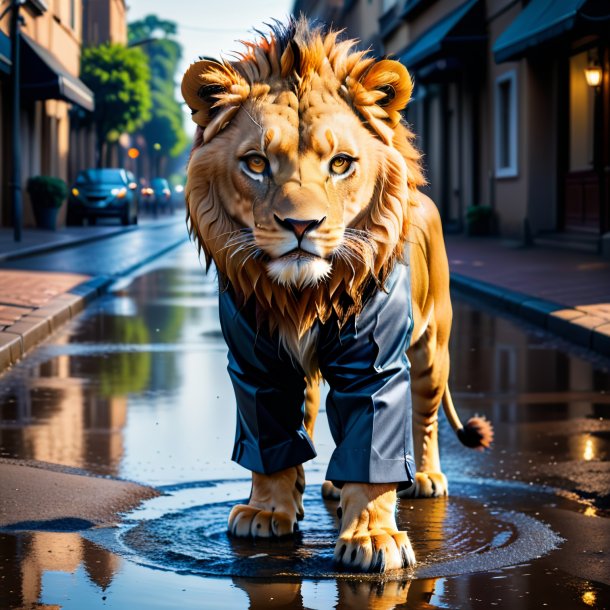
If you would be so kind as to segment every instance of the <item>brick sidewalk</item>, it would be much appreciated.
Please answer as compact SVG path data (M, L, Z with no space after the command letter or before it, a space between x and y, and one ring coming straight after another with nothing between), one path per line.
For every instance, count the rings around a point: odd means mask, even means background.
M487 300L570 340L610 356L610 262L597 256L575 252L536 247L528 248L511 247L496 239L447 236L446 241L453 286ZM93 277L86 268L82 274L9 269L0 269L0 372L16 361L31 348L84 308L88 302L103 293L112 280L109 276ZM135 234L131 240L135 249L121 273L148 260L163 251L163 246L155 243L150 252L138 243ZM101 238L93 232L92 239Z
M14 243L5 229L0 236L0 270L0 372L17 361L28 351L85 308L88 303L105 292L116 278L130 272L187 240L187 231L179 218L147 223L142 227L89 227L55 232L28 230L22 243ZM102 257L90 256L92 250Z
M91 278L83 275L42 272L0 270L0 373L8 366L21 358L27 351L46 338L72 317L84 309L86 299L83 295L70 293L70 291L86 285Z
M595 255L571 251L537 247L511 247L494 238L468 238L460 236L446 236L446 243L453 285L459 289L481 296L570 340L610 356L610 261Z

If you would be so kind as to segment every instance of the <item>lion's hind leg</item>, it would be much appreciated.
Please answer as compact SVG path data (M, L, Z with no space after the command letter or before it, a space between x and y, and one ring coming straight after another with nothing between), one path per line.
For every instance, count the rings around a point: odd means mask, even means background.
M399 493L399 497L440 497L448 495L448 481L441 468L438 439L438 414L444 392L448 382L449 371L448 332L441 333L444 339L440 341L436 320L432 318L422 336L409 350L408 354L411 364L412 394L412 427L415 459L417 470L414 484Z
M304 514L302 499L305 486L304 470L301 464L269 475L252 472L252 490L248 504L241 504L234 506L229 516L228 525L229 533L238 537L279 537L292 534L297 528L297 522L303 518Z

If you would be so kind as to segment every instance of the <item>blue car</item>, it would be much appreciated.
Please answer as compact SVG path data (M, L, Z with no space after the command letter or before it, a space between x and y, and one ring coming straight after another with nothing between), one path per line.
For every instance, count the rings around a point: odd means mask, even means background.
M81 226L86 218L90 224L94 224L99 217L118 217L123 225L136 224L138 212L137 182L133 173L121 168L84 169L78 175L71 189L68 199L68 224Z
M165 178L155 177L150 182L150 186L146 186L141 189L141 196L142 200L146 205L156 216L159 211L166 211L173 212L171 197L171 190L168 182Z

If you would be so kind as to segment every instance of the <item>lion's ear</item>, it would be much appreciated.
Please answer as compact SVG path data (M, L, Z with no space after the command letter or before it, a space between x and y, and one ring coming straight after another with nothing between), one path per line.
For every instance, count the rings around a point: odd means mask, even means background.
M393 128L400 120L400 113L406 106L411 96L413 85L409 72L400 62L392 60L381 60L372 66L361 79L361 83L368 92L375 92L379 95L375 103L384 109Z
M407 69L399 62L392 60L383 60L376 62L362 62L353 69L346 79L346 88L353 104L370 128L372 128L386 144L390 144L394 136L394 129L400 121L400 113L406 106L410 98L413 85Z
M192 120L204 129L204 142L209 141L213 135L225 127L247 97L249 93L249 86L245 81L230 65L211 60L205 59L192 64L185 73L182 81L181 90L186 103L192 111Z

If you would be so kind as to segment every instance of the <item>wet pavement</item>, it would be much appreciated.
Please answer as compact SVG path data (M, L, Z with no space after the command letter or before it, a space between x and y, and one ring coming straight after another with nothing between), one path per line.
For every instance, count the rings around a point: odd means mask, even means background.
M319 456L307 465L306 518L294 540L249 543L228 538L224 529L230 506L249 495L248 474L229 460L234 433L235 415L233 394L226 370L226 352L217 317L216 289L212 278L205 278L192 246L187 244L126 279L0 379L0 458L37 460L153 485L165 494L146 503L117 528L55 528L0 531L0 608L428 608L610 608L610 466L610 362L456 294L451 376L454 399L463 418L483 412L495 423L496 438L493 450L482 454L462 448L442 418L441 458L451 486L449 499L401 500L397 520L407 528L420 563L414 573L396 573L385 577L337 574L331 561L335 506L320 499L319 491L333 443L321 412L315 441Z

